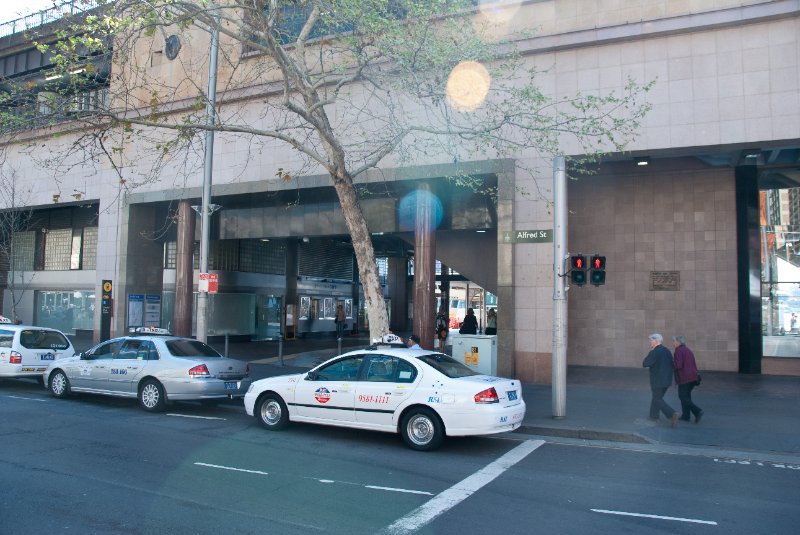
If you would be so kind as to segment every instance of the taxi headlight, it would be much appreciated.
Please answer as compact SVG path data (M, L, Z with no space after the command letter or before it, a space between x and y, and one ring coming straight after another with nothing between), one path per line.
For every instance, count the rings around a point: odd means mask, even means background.
M248 388L247 393L250 393L253 389L254 387L254 383L251 383Z

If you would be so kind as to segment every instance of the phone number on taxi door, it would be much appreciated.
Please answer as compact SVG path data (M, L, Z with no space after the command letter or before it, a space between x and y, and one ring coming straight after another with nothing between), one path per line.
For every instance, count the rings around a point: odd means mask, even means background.
M384 404L389 402L389 396L365 395L358 395L358 401L362 403L373 403Z

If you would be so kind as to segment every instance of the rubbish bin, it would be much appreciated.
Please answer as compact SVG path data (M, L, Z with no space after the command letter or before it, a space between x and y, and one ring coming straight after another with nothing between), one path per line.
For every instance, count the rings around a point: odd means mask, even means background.
M485 375L491 375L493 376L497 374L497 349L496 336L492 335L467 335L459 334L453 336L452 343L452 357L478 372Z

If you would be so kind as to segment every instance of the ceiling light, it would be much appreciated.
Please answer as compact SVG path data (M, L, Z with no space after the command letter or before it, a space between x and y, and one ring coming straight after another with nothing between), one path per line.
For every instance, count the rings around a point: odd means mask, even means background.
M638 157L634 158L634 162L635 162L637 166L645 166L649 164L650 162L650 158L645 156L643 157Z
M482 230L476 230L477 233L484 233L487 231L484 229L480 229Z

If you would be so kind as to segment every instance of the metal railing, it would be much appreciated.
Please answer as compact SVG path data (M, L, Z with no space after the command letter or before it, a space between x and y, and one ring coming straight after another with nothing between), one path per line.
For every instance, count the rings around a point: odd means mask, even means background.
M0 38L23 32L55 21L65 16L78 14L92 9L105 2L98 2L98 0L67 0L61 4L8 22L0 23Z

